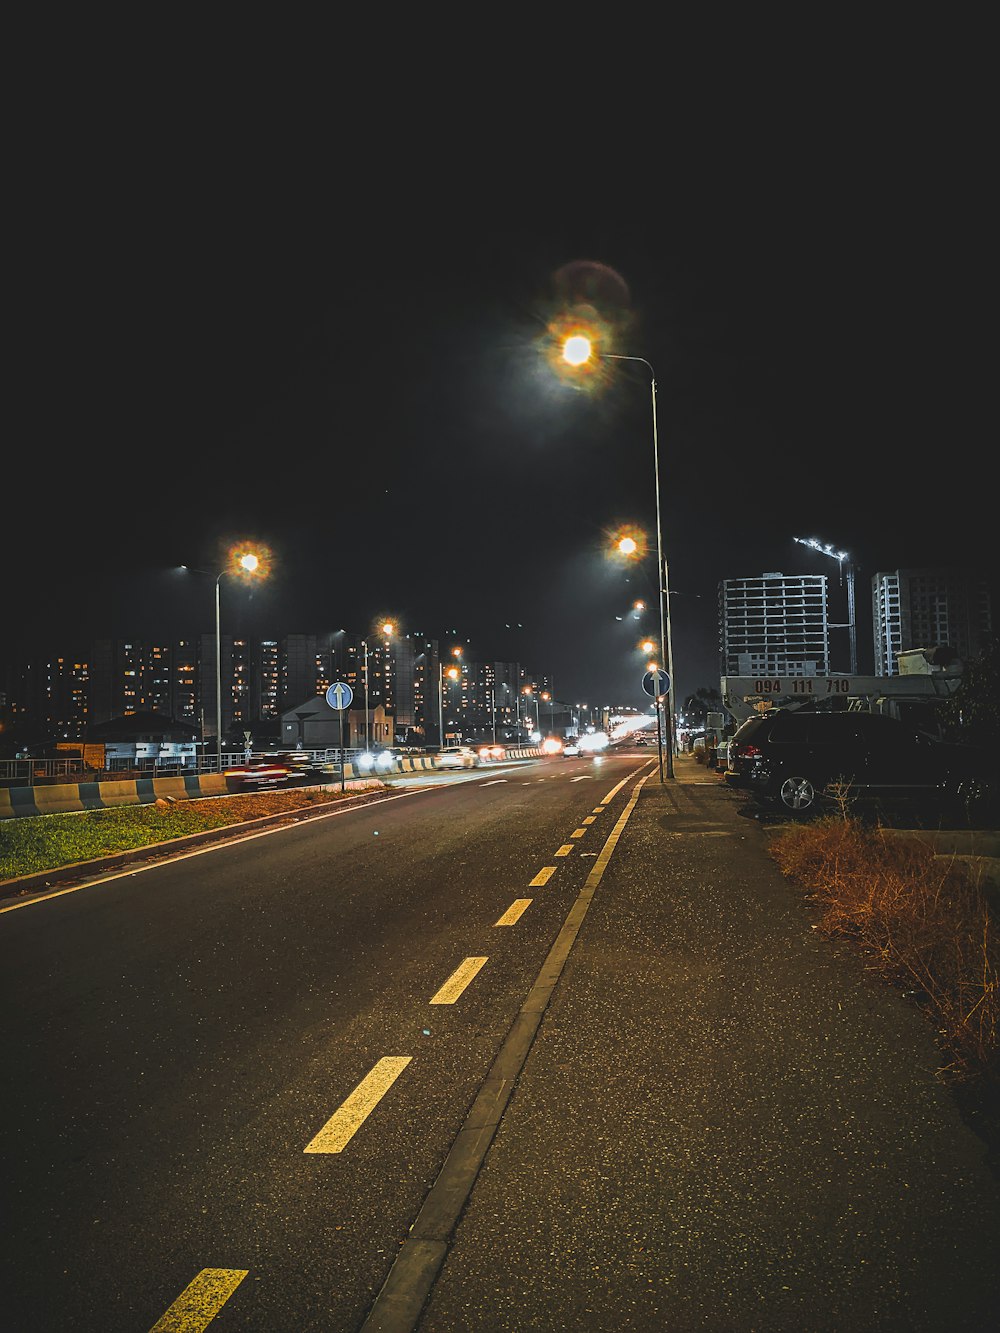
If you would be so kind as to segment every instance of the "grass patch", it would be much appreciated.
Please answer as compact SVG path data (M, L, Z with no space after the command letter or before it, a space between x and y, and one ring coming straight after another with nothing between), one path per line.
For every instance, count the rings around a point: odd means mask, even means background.
M291 812L319 804L329 804L343 798L339 791L320 788L299 788L282 791L118 807L84 812L25 817L0 821L0 880L34 874L180 838L278 813ZM361 790L381 790L382 783L372 783L370 788L351 787L342 796L353 797Z
M935 856L927 844L886 838L879 828L867 829L842 812L841 816L781 827L771 840L771 854L783 873L803 888L819 912L819 929L831 936L851 939L861 948L867 967L914 998L935 1030L944 1061L937 1074L945 1081L959 1083L984 1075L999 1080L998 1035L1000 1028L1000 942L988 893L970 874L964 863Z

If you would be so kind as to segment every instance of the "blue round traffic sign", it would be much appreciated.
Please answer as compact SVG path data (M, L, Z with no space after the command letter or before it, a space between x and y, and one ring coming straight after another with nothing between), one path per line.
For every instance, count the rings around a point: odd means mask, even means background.
M329 686L325 694L326 701L331 708L338 710L343 710L349 708L354 696L353 688L345 682L335 682Z
M643 675L642 687L646 693L655 698L665 694L669 691L669 675L662 671L648 671Z

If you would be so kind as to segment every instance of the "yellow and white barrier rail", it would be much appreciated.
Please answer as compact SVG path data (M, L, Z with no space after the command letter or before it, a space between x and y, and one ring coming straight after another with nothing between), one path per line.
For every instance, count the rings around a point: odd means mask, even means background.
M230 776L215 773L178 776L0 788L0 819L35 816L109 808L125 805L151 804L161 799L172 802L233 794L245 794L249 789L240 775ZM407 772L438 769L435 755L395 758L390 772ZM382 776L382 771L365 770L355 763L347 762L343 776L345 782ZM505 759L537 758L542 752L536 747L507 750ZM340 782L340 773L330 774L324 785L334 785ZM480 759L480 764L485 767L501 763L504 759ZM260 790L288 790L288 787L265 787Z

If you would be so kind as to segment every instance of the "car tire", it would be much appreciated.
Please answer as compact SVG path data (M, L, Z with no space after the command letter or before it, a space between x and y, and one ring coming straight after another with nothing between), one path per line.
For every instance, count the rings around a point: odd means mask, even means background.
M772 798L784 813L796 818L805 818L815 813L820 792L811 779L799 774L792 773L778 777L772 787Z

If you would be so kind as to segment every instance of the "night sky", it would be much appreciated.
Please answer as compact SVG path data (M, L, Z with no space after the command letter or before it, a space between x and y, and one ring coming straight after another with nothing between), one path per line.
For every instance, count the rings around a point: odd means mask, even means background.
M537 99L514 74L505 100L478 69L456 85L382 78L359 104L357 83L309 77L277 94L268 80L188 68L185 79L78 80L73 96L39 101L12 173L15 234L3 506L7 530L4 635L10 651L92 637L213 632L215 575L231 542L266 542L273 574L252 593L223 580L223 632L363 632L386 614L407 631L465 643L468 657L513 659L551 677L559 699L644 704L639 632L656 631L654 465L649 371L637 362L606 363L599 393L552 375L544 354L562 312L585 303L609 329L608 350L648 360L656 374L664 552L669 563L677 694L718 685L716 603L719 580L776 571L838 574L836 564L792 542L813 535L851 552L863 643L870 637L870 579L877 570L941 564L985 564L996 588L996 428L983 403L995 373L995 149L983 83L932 30L809 49L807 57L740 64L740 42L676 68L640 103L622 66L611 89L606 69L571 116L565 78ZM651 555L637 567L608 558L610 540L626 526L646 530ZM846 634L834 638L835 666L846 670ZM629 616L636 597L651 606L642 623Z

